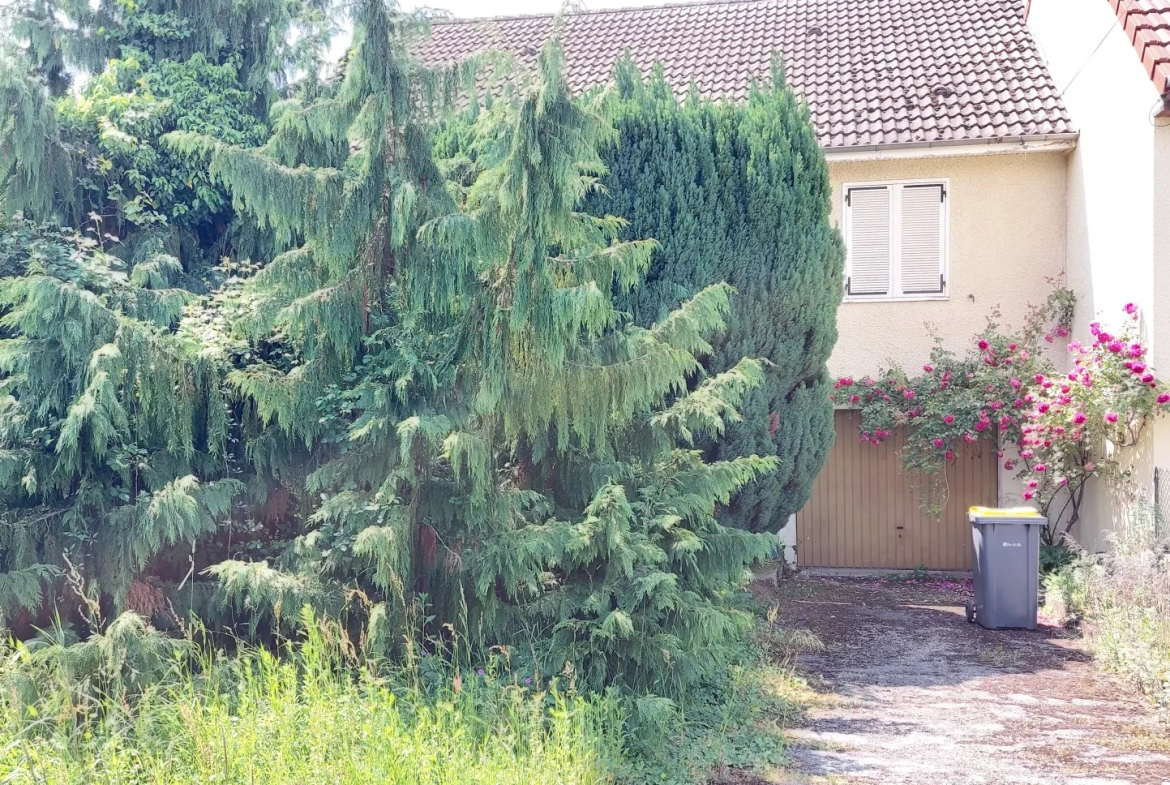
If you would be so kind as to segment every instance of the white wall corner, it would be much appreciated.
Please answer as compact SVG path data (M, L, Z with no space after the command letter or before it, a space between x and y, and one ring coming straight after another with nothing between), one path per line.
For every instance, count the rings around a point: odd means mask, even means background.
M778 534L781 542L781 554L788 565L793 567L797 566L797 515L793 513Z

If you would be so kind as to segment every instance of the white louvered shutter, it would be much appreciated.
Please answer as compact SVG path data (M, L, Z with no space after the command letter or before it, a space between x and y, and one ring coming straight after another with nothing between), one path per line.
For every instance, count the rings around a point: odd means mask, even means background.
M942 264L943 196L943 186L936 184L926 185L909 185L901 187L900 232L900 288L903 295L942 293L944 285Z
M848 193L849 227L848 249L849 255L847 293L852 296L877 295L891 294L891 190L886 187L851 188Z

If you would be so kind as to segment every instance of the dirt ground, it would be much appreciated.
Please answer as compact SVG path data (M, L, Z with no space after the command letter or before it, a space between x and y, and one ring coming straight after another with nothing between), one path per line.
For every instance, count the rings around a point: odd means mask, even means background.
M1130 688L1099 672L1075 639L1054 626L1034 631L991 631L965 622L963 602L970 594L970 581L820 578L800 576L758 587L761 598L779 603L778 623L789 629L809 628L826 644L823 652L800 654L797 664L819 695L803 726L789 730L794 765L762 781L780 783L919 785L1029 784L1062 785L1113 785L1123 783L1170 785L1170 730Z

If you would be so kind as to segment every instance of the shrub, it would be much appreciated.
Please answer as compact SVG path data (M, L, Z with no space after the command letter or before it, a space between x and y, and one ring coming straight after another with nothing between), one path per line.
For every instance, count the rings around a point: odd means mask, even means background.
M1016 459L998 450L1005 469L1018 469L1022 500L1035 503L1049 519L1044 544L1059 544L1078 522L1087 483L1092 479L1121 480L1128 474L1116 451L1136 444L1146 423L1170 403L1170 395L1144 361L1147 350L1138 339L1137 310L1132 304L1125 309L1129 318L1116 336L1093 323L1091 346L1070 341L1071 369L1064 374L1044 355L1042 339L1050 342L1069 334L1075 298L1071 291L1058 287L1041 307L1033 308L1021 330L1007 333L998 323L999 312L993 313L985 330L974 338L974 347L962 358L939 344L920 374L912 376L895 367L874 378L837 380L836 400L862 407L862 440L878 445L897 428L909 429L901 457L906 467L933 479L945 478L946 469L956 458L959 444L980 441L1019 447ZM919 499L928 510L936 513L946 503L945 482L932 482Z
M1098 556L1081 555L1079 560L1045 579L1046 603L1051 613L1066 620L1081 621L1085 638L1104 667L1126 676L1159 705L1170 708L1170 534L1152 511L1144 509L1132 514L1124 525L1110 535L1111 551Z

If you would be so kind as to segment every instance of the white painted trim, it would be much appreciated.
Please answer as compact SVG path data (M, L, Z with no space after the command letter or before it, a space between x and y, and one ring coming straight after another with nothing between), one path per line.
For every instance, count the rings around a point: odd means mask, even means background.
M824 154L827 162L877 161L888 160L963 157L1051 152L1068 152L1076 147L1078 136L1074 135L1053 135L1053 138L1019 139L996 141L964 141L960 143L915 143L907 145L876 145L860 147L824 148Z
M850 235L851 209L847 201L850 189L897 186L938 185L943 188L945 196L943 202L940 224L940 237L941 273L945 282L942 293L908 294L895 294L871 296L843 294L843 303L933 301L948 300L951 284L949 269L950 245L949 218L952 195L950 178L935 178L850 182L841 185L842 234L847 246L845 272L846 280L850 276L851 250L848 246ZM890 288L898 292L901 288L901 262L897 257L901 249L901 188L890 194L897 199L891 198L891 237L890 242L891 264Z

